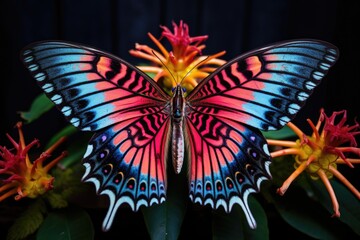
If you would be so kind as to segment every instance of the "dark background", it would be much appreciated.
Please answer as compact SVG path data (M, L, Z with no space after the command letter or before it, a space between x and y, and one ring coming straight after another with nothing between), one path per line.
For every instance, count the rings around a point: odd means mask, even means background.
M359 74L358 58L359 38L359 17L360 9L354 1L316 0L295 1L279 0L246 0L230 1L200 0L196 1L188 0L179 1L161 0L122 1L110 0L97 1L81 0L74 1L70 0L40 0L36 1L3 0L0 2L1 76L0 98L1 108L0 145L9 145L4 133L14 131L13 127L20 118L18 112L27 110L33 100L41 91L20 62L19 53L22 48L35 41L53 39L67 40L86 44L112 53L136 65L140 60L131 57L128 51L133 48L136 42L155 47L146 35L149 31L157 38L161 33L160 24L172 28L171 22L183 20L190 26L190 36L209 35L209 39L205 42L207 46L203 53L212 54L226 49L227 53L222 59L228 60L244 52L278 41L300 38L314 38L331 42L340 49L340 58L321 84L310 98L307 105L300 111L294 122L301 125L308 116L315 122L322 106L328 114L344 109L348 110L349 124L353 124L356 117L360 115ZM45 143L57 129L66 124L62 115L56 110L52 110L49 114L26 127L25 134L31 139L36 137ZM139 226L142 232L144 227L141 217L139 217Z

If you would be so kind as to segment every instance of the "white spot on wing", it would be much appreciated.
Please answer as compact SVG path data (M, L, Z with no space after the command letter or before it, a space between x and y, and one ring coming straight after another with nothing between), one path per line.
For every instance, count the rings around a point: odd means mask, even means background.
M93 145L89 144L87 147L86 151L83 157L84 158L86 158L92 153L93 149Z
M53 91L54 89L53 84L49 83L45 84L42 86L42 88L46 93L49 93Z
M301 101L301 102L306 100L309 96L310 95L305 92L300 92L297 96L299 101Z
M328 70L330 68L330 64L322 62L321 64L320 62L320 68L324 70Z
M334 56L328 55L327 56L326 54L325 59L331 62L334 62L336 60Z
M318 71L314 71L312 75L313 78L317 80L321 80L324 76L324 74L323 73Z
M214 203L212 199L209 198L205 200L204 205L210 205L213 209L214 207Z
M289 114L293 115L293 114L297 113L300 108L301 107L297 104L295 103L291 103L293 104L290 104L288 110Z
M142 205L147 206L148 206L148 204L146 200L144 199L142 199L138 201L136 205L135 211L138 211L139 209Z
M31 62L33 60L33 56L29 56L25 58L24 61L25 62ZM30 53L30 52L29 51L29 53Z
M84 181L84 180L89 173L90 173L91 169L91 167L89 163L83 163L83 165L85 168L85 172L82 178L82 181Z
M51 97L51 99L54 103L58 105L62 103L62 98L59 94L55 94L55 95Z
M316 85L316 84L311 81L307 81L306 83L305 81L305 85L308 90L313 90Z
M38 73L34 76L37 81L41 81L45 80L46 76L44 73L40 72Z
M72 111L71 107L67 106L64 106L61 110L65 116L70 116L72 112Z
M28 66L28 67L30 71L35 71L39 69L39 66L36 64L32 64Z
M268 146L269 145L265 144L263 146L263 151L269 156L270 156L270 152L269 151Z
M25 50L23 56L24 54L24 56L29 54L33 51L30 50Z
M290 121L290 118L286 116L282 116L279 120L279 121L282 126L286 124L286 123Z
M80 123L80 122L79 118L73 118L69 121L76 127L78 127Z

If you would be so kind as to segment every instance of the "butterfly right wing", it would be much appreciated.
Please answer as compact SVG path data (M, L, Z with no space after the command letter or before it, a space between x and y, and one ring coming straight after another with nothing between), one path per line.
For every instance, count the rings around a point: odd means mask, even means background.
M276 43L241 55L223 65L199 83L196 87L186 98L186 133L189 141L190 177L190 197L192 201L218 209L221 205L228 213L236 203L242 207L249 224L253 229L257 226L248 204L248 197L250 193L260 191L260 185L263 180L271 178L269 166L271 162L271 158L266 140L259 130L267 131L279 129L292 120L324 76L335 63L338 57L338 49L331 44L316 40L292 40L287 42Z
M108 230L112 223L116 212L119 206L126 203L135 211L142 205L147 206L164 201L166 196L166 184L165 163L168 143L169 117L169 96L149 77L130 64L110 54L81 45L58 41L36 43L29 46L22 52L22 60L45 93L72 124L81 130L95 132L88 145L83 161L86 171L83 177L83 181L94 183L98 194L107 194L111 202L103 224L103 229Z

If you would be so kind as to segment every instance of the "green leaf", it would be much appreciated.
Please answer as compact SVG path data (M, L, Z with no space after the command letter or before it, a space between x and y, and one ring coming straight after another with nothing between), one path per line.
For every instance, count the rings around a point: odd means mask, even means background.
M67 149L68 154L61 160L59 164L62 168L66 168L71 166L81 161L85 152L90 138L92 133L86 133L82 132L81 135L77 136L73 136L72 141L71 143ZM68 125L62 129L52 137L46 146L46 149L50 147L57 141L61 138L64 137L68 138L73 135L79 132L78 129L71 125Z
M150 207L142 208L142 211L147 228L151 239L158 240L166 239L173 240L177 240L179 236L182 224L186 211L186 203L188 198L187 179L185 171L187 167L183 165L183 171L179 174L175 175L173 170L168 171L168 185L167 198L165 202L159 205L154 205Z
M336 180L332 179L330 181L338 200L341 215L339 220L348 225L356 234L360 235L360 215L359 200L344 186ZM310 184L313 188L315 197L332 215L333 213L332 203L329 194L324 186L321 181L315 181L309 180Z
M340 239L341 236L344 229L336 225L329 216L323 208L323 207L316 202L311 200L300 187L292 186L288 190L284 196L275 195L275 193L272 194L273 199L272 202L283 219L290 225L301 232L316 239L324 239L329 240L334 239Z
M92 223L90 218L86 211L78 208L70 208L68 209L63 209L60 211L55 211L50 213L44 221L37 233L36 238L38 240L75 240L89 240L94 239L94 231Z
M18 240L23 239L36 231L42 223L44 219L43 215L47 212L46 206L44 202L41 198L37 198L35 201L30 204L27 210L23 212L21 216L16 219L14 223L10 228L8 232L7 239L8 240Z
M48 111L53 107L55 106L53 102L43 93L39 95L38 95L32 103L30 108L29 111L20 111L19 113L22 119L23 119L28 123L30 123L37 119L42 115Z
M244 213L242 209L239 205L235 205L230 213L226 213L223 211L217 210L213 212L213 222L212 226L213 232L213 239L226 240L239 239L264 240L269 239L269 233L266 214L260 203L251 195L248 200L250 209L257 223L256 229L251 229L249 226Z
M47 144L47 148L51 146L57 141L61 138L64 137L68 137L72 135L77 132L78 132L77 128L76 128L72 125L67 125L52 137Z
M67 168L73 166L73 165L78 163L82 160L84 155L87 148L88 142L88 137L84 135L82 135L81 138L77 139L77 141L73 142L67 149L68 154L59 162L59 166L60 164L62 168Z
M278 130L274 131L262 131L262 133L266 139L286 139L293 138L297 136L286 124L285 126Z
M51 207L54 208L64 208L68 206L68 203L61 194L59 194L53 191L51 191L46 195L46 199L48 200Z

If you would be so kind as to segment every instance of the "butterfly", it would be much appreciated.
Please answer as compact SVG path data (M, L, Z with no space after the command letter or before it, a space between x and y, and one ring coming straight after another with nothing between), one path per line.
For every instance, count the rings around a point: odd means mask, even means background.
M82 181L94 183L98 195L106 194L109 198L109 207L102 226L104 231L109 230L119 207L124 204L129 205L133 211L137 211L140 207L163 203L166 199L167 180L166 171L168 158L172 160L174 171L178 174L182 169L183 160L187 158L189 196L191 201L217 209L221 207L228 213L236 203L242 207L250 227L255 228L256 223L248 204L249 193L260 192L261 181L272 179L269 167L271 159L266 140L261 131L278 130L295 117L314 90L338 59L339 52L336 46L323 41L312 39L300 39L275 43L243 54L227 62L200 82L191 92L185 94L183 87L179 83L173 90L172 94L167 93L153 79L133 65L118 57L100 50L80 44L61 41L41 41L29 45L21 52L21 58L24 64L38 84L71 124L83 131L89 131L94 133L88 144L83 160L85 171Z

